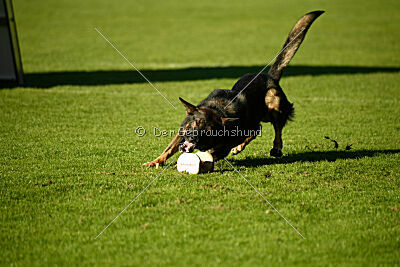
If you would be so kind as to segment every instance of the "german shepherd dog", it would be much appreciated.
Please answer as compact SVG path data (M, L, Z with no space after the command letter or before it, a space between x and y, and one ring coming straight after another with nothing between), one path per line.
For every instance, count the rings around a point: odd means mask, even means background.
M160 156L151 162L147 162L142 166L154 166L163 165L167 159L178 151L185 152L191 152L195 149L210 152L215 161L225 158L229 153L236 154L240 153L250 141L254 139L261 128L260 122L271 122L275 131L275 136L270 155L276 157L282 156L282 130L286 123L294 117L294 105L289 102L279 83L283 71L295 54L302 42L310 26L324 11L314 11L303 16L295 25L289 34L284 45L275 62L266 74L246 74L236 82L231 90L216 89L205 99L196 106L184 100L179 98L186 109L186 117L181 125L179 133L173 139Z

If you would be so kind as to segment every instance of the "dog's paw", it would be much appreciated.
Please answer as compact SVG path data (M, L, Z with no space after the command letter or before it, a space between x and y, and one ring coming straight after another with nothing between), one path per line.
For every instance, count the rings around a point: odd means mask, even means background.
M236 155L240 153L242 150L243 152L244 147L243 145L239 145L231 149L231 153L232 155Z
M158 168L159 166L163 166L165 161L159 160L156 159L156 160L142 164L144 165L141 166L146 167L154 167Z
M281 149L276 148L272 148L270 152L270 155L274 157L280 157L282 156L282 152Z

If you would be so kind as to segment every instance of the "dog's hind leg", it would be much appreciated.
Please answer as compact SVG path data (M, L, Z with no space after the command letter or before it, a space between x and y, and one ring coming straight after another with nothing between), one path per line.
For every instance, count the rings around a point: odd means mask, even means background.
M166 162L167 159L176 153L179 149L179 145L183 139L183 137L178 134L172 139L172 140L170 143L161 155L154 160L150 162L145 163L141 166L152 167L162 165Z
M282 148L283 144L282 139L282 131L288 120L292 120L294 113L294 109L293 104L288 101L285 95L281 89L270 88L268 91L265 98L265 102L267 109L266 115L263 119L264 122L270 122L274 125L275 136L274 140L273 147L270 152L270 155L276 157L282 157Z
M277 123L273 123L275 134L274 142L273 143L273 147L270 152L270 155L274 157L281 157L282 155L282 149L283 145L282 138L282 132L283 126L280 125L282 124Z

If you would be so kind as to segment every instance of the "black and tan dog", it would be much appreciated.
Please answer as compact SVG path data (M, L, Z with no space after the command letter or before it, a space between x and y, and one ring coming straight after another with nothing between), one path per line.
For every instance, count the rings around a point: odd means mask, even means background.
M236 154L242 151L248 143L256 137L257 130L261 127L260 122L271 122L275 131L275 137L270 155L276 157L282 156L282 130L285 125L294 115L293 104L289 102L279 83L283 71L297 51L313 21L321 15L324 11L315 11L305 15L295 24L274 64L266 74L246 74L229 90L216 89L205 99L196 106L191 104L179 97L186 109L186 116L178 133L160 156L152 161L142 165L147 166L156 166L164 164L167 159L179 150L189 152L196 148L202 151L207 151L211 153L215 161L225 158L229 153Z

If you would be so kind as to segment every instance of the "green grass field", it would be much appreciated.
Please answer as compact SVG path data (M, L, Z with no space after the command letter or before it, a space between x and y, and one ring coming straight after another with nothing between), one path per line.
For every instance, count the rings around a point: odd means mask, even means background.
M26 87L0 89L0 261L1 265L242 265L400 265L400 252L400 24L400 1L313 1L202 1L183 3L179 1L66 1L33 1L21 0L14 3L26 82ZM174 169L141 168L141 164L158 156L169 142L171 137L154 137L154 129L176 130L184 117L184 107L179 103L178 96L196 104L215 88L230 88L242 74L258 71L277 54L293 24L305 13L319 9L326 11L311 28L300 50L285 73L281 83L290 101L295 102L296 118L284 130L284 156L279 159L269 157L273 136L273 128L265 123L262 137L255 140L240 155L226 157L307 239L301 238L225 161L217 162L215 173L199 175L180 174ZM178 109L173 109L95 30L95 26L127 56ZM101 230L156 177L154 183L105 231L96 239ZM148 134L139 138L134 132L138 126L144 127ZM325 135L340 142L337 150ZM351 150L344 149L352 143Z

